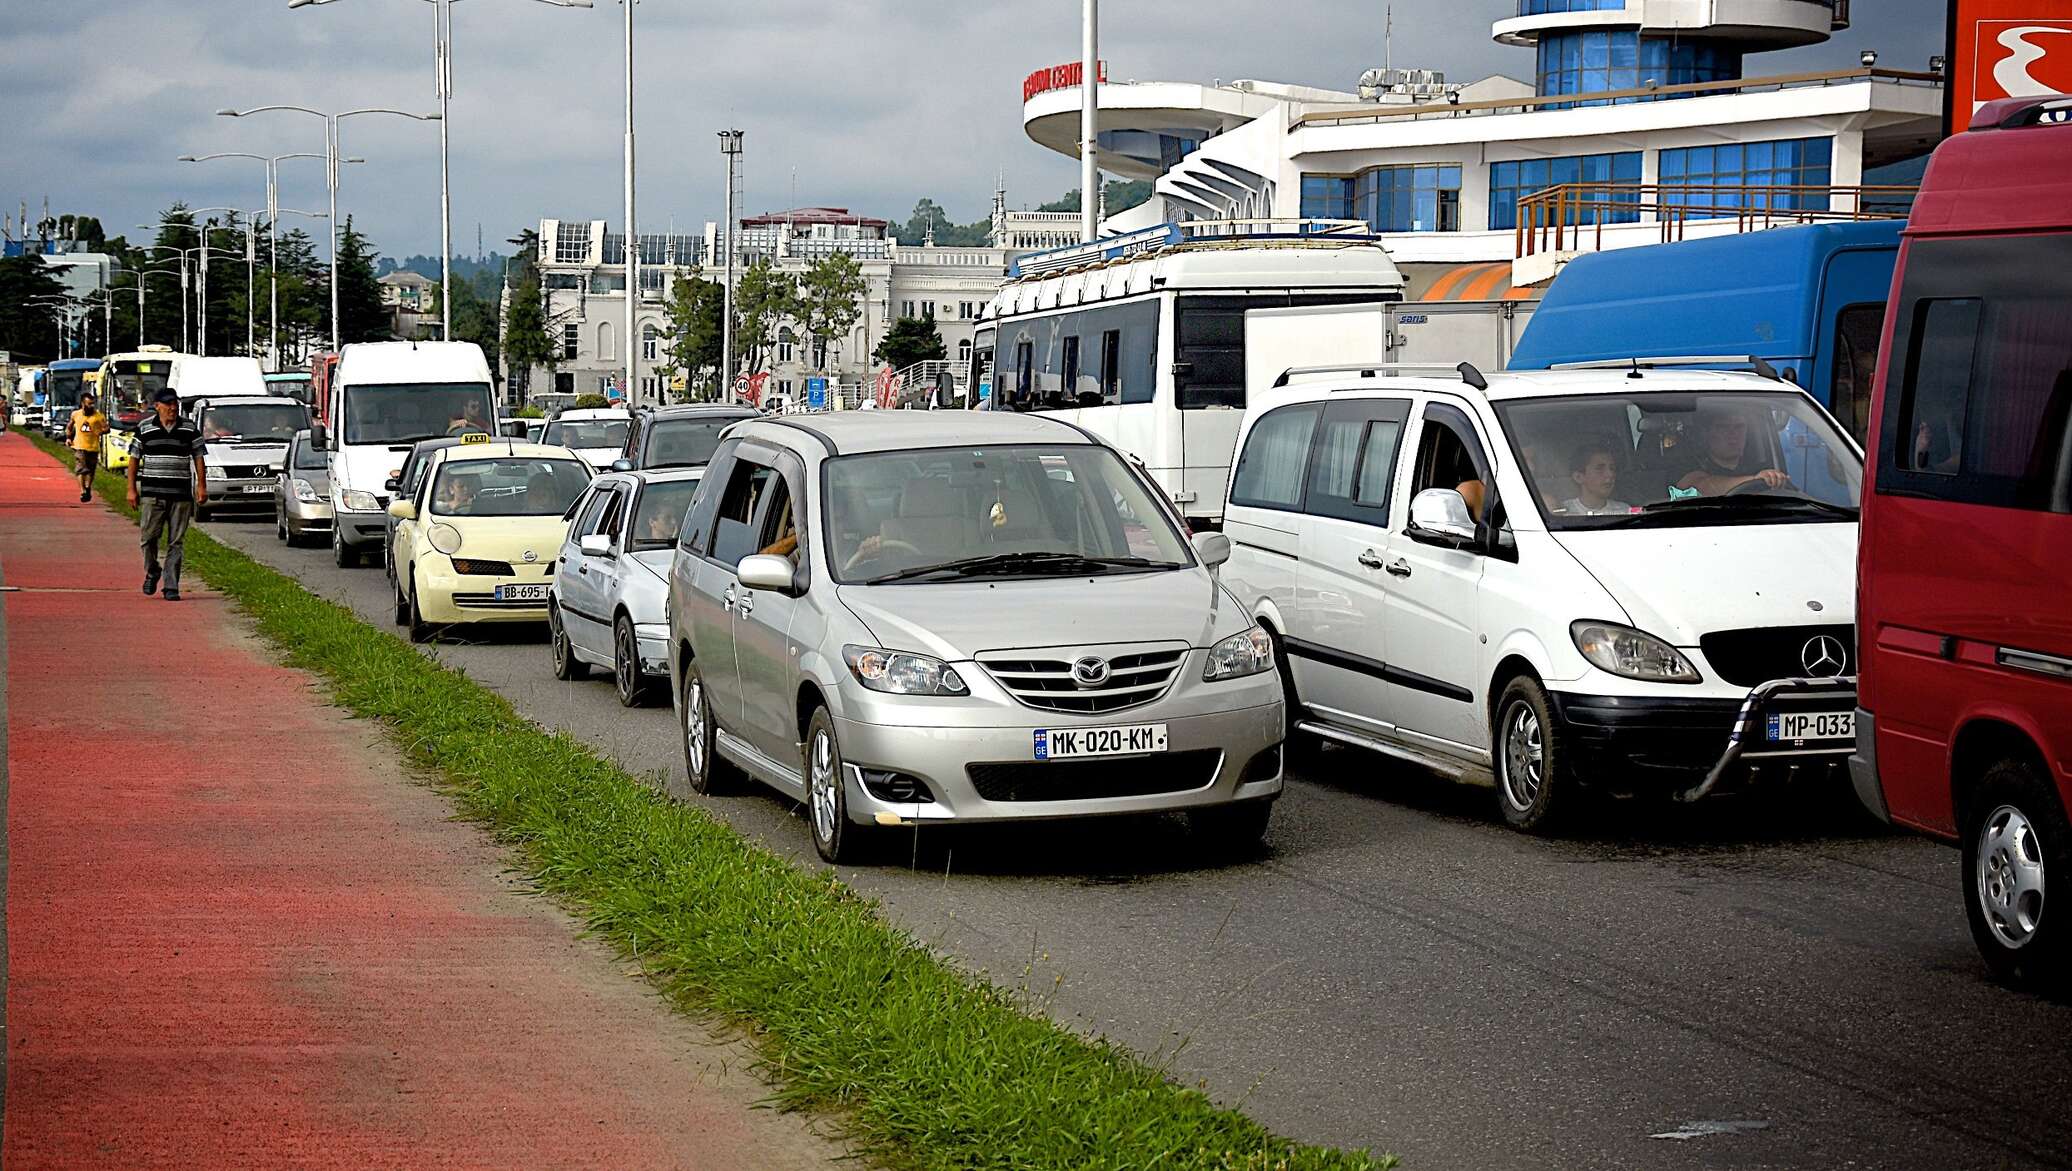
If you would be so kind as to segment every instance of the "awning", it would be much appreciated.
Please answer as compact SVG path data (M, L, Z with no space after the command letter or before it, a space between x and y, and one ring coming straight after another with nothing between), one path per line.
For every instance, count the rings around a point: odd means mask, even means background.
M1511 261L1463 265L1446 270L1436 277L1423 293L1411 296L1411 300L1432 301L1528 300L1541 298L1545 286L1513 286Z

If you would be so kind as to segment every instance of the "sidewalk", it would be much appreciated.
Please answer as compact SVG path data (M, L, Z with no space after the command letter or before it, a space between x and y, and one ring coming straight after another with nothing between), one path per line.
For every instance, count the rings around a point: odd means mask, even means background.
M4 600L7 972L4 1137L0 1160L11 1171L50 1167L598 1167L795 1168L829 1166L843 1151L809 1132L804 1120L752 1106L769 1091L747 1073L747 1051L674 1014L601 945L577 939L577 924L503 876L504 858L474 827L450 821L449 803L405 774L375 730L324 704L303 675L279 667L222 598L194 579L178 605L143 596L135 527L98 504L78 504L76 480L18 435L0 435L0 579Z

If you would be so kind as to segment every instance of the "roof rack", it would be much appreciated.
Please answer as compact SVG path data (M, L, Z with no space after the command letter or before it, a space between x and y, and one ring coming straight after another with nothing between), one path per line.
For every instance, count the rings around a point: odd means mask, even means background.
M1382 362L1316 365L1293 367L1284 370L1272 384L1274 388L1286 387L1292 377L1320 374L1357 374L1363 378L1373 378L1381 375L1398 376L1405 374L1429 374L1456 375L1465 383L1479 390L1487 390L1487 383L1480 371L1471 364L1464 362L1451 365L1440 363L1393 363Z
M1637 375L1640 370L1670 367L1700 367L1717 366L1744 367L1761 377L1774 381L1785 381L1773 366L1759 355L1682 355L1678 356L1633 357L1552 364L1547 369L1559 371L1600 370L1625 369Z

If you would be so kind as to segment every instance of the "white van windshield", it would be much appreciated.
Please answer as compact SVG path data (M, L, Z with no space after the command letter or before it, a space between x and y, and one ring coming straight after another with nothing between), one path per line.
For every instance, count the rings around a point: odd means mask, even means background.
M490 388L485 383L457 383L449 384L356 384L345 388L343 443L400 445L470 432L495 433L495 414Z
M1812 401L1797 391L1666 391L1514 400L1496 406L1533 491L1534 501L1552 530L1854 520L1860 502L1862 458Z
M309 424L306 408L291 401L206 405L198 423L207 442L286 443Z
M1177 569L1193 564L1188 546L1157 502L1116 454L1103 446L1028 446L932 449L843 457L826 463L826 525L836 580L874 584L984 576L1045 577Z

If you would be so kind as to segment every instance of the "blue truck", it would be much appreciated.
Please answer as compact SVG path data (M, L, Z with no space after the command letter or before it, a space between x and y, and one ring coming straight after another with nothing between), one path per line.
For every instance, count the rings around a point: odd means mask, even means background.
M1586 254L1570 262L1553 282L1514 350L1508 369L1542 369L1569 363L1694 356L1760 357L1818 398L1861 444L1868 430L1873 374L1904 221L1882 220L1800 226Z

